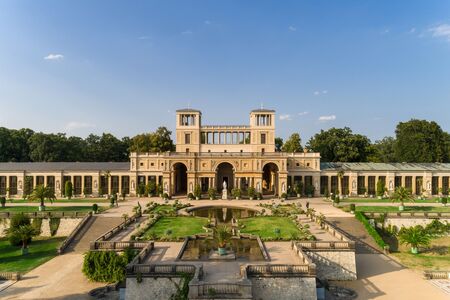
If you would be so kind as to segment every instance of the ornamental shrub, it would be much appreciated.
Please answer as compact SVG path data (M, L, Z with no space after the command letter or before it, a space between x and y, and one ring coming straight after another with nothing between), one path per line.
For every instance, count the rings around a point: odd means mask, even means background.
M50 218L49 223L50 230L51 236L57 235L55 234L57 233L60 223L60 218Z
M92 211L95 213L99 212L98 211L98 204L94 203L92 206Z
M72 198L73 194L73 186L71 181L66 181L65 186L65 197L66 197L70 200Z
M387 244L384 241L378 232L375 228L371 226L366 217L360 212L355 212L355 218L359 220L364 226L369 235L371 235L374 239L377 244L383 249L384 249Z
M196 184L194 190L194 196L199 199L201 198L201 188L199 184Z
M208 195L210 199L216 199L216 189L214 188L209 188L208 191Z
M31 222L30 218L22 213L18 213L20 214L14 214L10 220L10 226L8 230L6 232L8 239L11 245L15 246L19 246L22 245L22 241L21 241L20 237L15 234L14 233L15 230L21 226L26 226L31 224ZM28 242L29 244L31 241L31 237Z
M250 198L254 198L256 194L255 188L253 187L249 187L248 190L248 195Z
M379 198L380 197L384 196L385 190L385 186L383 181L379 180L377 181L376 190L376 194Z
M35 230L35 232L39 235L41 232L42 222L42 218L34 218L32 221L31 225L32 225Z
M126 251L121 256L114 251L88 251L85 255L82 270L83 274L91 281L112 283L117 282L123 281L125 278L125 269L127 264L129 263L130 257L129 253Z
M353 203L351 203L350 206L350 211L354 212L356 207L355 208L355 204Z
M145 185L144 183L140 183L138 186L138 188L137 192L139 196L143 196L145 193Z

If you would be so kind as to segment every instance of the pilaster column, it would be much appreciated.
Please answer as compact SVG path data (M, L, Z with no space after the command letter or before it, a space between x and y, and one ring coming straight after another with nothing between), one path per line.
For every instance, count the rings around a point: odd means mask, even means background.
M85 176L82 175L81 178L81 194L84 198L85 195L84 193L85 187Z
M443 189L443 180L442 176L438 176L438 191L439 194L442 194L442 192L439 192L440 191Z

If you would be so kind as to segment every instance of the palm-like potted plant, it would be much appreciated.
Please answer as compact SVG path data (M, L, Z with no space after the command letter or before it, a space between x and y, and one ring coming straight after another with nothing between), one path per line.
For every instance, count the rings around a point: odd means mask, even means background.
M301 182L297 182L295 185L294 189L296 193L298 199L299 198L300 198L302 193L303 187L303 183Z
M241 196L241 192L240 188L236 188L238 187L232 189L232 196L235 197L236 200L239 200Z
M31 194L32 195L29 195L28 199L32 201L40 201L39 211L43 211L45 210L45 206L44 202L46 199L50 201L52 203L56 198L54 191L51 187L46 187L43 185L37 185Z
M29 225L23 225L16 227L12 229L11 234L19 238L22 243L22 255L24 255L28 254L28 244L31 240L32 237L37 235L38 233L34 227L32 225L28 224Z
M253 200L256 194L256 192L254 187L249 187L248 190L248 195L250 200Z
M1 207L5 207L6 203L6 197L0 197L0 201Z
M226 245L229 241L232 236L230 228L225 225L220 225L214 229L214 239L216 240L218 247L218 254L221 255L225 255L226 253Z
M210 199L211 200L217 199L216 198L216 189L211 187L211 188L208 189L208 195Z
M430 237L424 230L421 226L415 226L408 228L404 228L400 231L399 236L399 240L402 244L406 244L411 246L411 253L416 254L418 253L418 250L419 246L428 246L430 243L431 238Z
M201 188L199 184L195 185L194 191L194 195L197 201L198 200L201 198Z
M396 188L391 198L392 201L399 201L400 203L399 210L402 211L404 210L404 202L408 200L414 201L414 198L413 198L410 190L404 187L400 186Z

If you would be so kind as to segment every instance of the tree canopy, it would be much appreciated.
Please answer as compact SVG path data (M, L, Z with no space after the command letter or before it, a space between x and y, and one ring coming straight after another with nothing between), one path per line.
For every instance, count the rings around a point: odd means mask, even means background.
M449 134L443 131L439 125L435 122L431 121L413 119L407 122L400 122L396 128L396 140L394 150L396 160L400 162L420 162L424 163L439 162L449 162L450 141Z
M369 156L372 152L371 142L366 136L358 134L354 134L350 128L345 127L343 128L332 128L325 131L322 129L320 133L316 134L308 141L307 146L314 152L320 152L322 161L329 162L364 162L368 161Z
M282 146L282 151L285 152L293 153L296 152L301 152L303 151L303 147L301 145L301 139L299 134L297 133L293 133L286 141Z
M159 127L155 132L151 133L146 133L140 134L132 138L130 144L130 152L158 152L173 151L175 148L174 144L171 138L171 132L165 127Z

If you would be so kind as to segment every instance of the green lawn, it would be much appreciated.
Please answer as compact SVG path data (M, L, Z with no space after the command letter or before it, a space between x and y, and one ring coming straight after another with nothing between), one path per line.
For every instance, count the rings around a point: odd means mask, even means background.
M193 217L162 217L149 229L145 233L143 236L144 239L149 240L153 239L155 235L157 239L171 240L176 239L183 238L187 236L206 232L202 227L207 223L207 218Z
M446 207L442 206L435 206L437 207L429 206L409 206L409 205L404 207L404 212L450 212L450 206ZM398 205L394 206L362 206L356 205L356 211L367 212L399 212ZM342 208L347 211L349 210L349 206L343 206Z
M346 198L348 199L343 199L339 201L342 203L393 203L392 200L388 199L367 198L366 198ZM420 200L410 201L405 201L405 203L440 203L440 202L439 198L435 198L431 199Z
M152 209L153 214L154 213L167 214L171 213L175 213L177 210L174 206L170 205L159 205Z
M111 201L105 198L73 198L71 199L57 199L52 202L57 203L108 203ZM11 204L18 203L36 203L36 201L31 201L27 199L9 199L8 198L7 203L13 203Z
M450 237L440 237L438 238L432 239L430 246L425 249L420 248L419 254L414 254L410 253L410 248L405 245L399 245L395 242L394 245L390 242L391 248L395 250L390 254L399 259L401 263L412 269L425 270L446 270L450 269Z
M240 224L245 226L241 229L241 233L246 233L250 234L259 235L263 239L273 239L277 238L286 239L290 239L294 235L300 234L300 231L294 222L290 219L286 217L266 216L264 217L259 217L240 219ZM276 229L280 230L279 234L276 233Z
M82 212L87 212L92 211L92 205L88 206L54 206L46 205L46 211L65 212L75 212L73 211ZM33 212L38 212L40 207L36 206L14 206L6 205L6 207L0 207L0 212L26 212L24 213ZM107 207L103 206L99 206L99 211L104 211Z
M0 239L0 272L18 272L25 273L44 263L57 255L57 248L65 238L63 237L59 237L57 238L35 238L30 245L28 255L24 256L21 255L21 247L11 246L9 242L5 239Z

